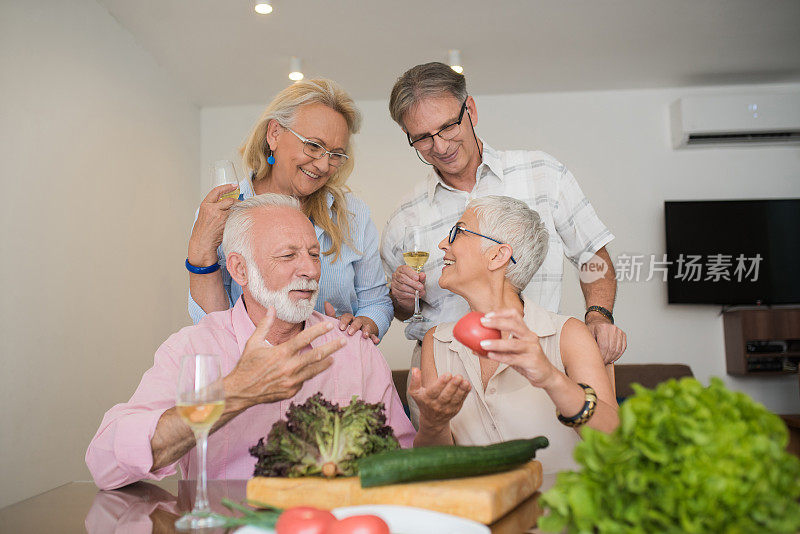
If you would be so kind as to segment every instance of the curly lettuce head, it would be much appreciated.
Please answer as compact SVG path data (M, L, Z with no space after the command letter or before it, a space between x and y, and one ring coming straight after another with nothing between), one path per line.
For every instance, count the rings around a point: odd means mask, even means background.
M338 475L352 476L357 474L356 461L360 458L379 452L398 448L399 444L391 427L387 426L383 403L370 404L353 396L350 405L342 408L324 399L318 392L301 405L292 404L286 414L286 419L276 422L268 434L266 443L261 438L256 446L250 447L250 453L257 458L254 476L281 476L292 477L322 475L330 477Z

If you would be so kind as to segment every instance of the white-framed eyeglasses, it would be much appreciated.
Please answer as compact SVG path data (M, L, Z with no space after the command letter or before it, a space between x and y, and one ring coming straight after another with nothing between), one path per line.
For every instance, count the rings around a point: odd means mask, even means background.
M286 127L284 128L289 131L297 137L303 144L303 152L314 159L319 159L327 155L329 162L332 166L338 167L344 164L349 159L348 155L341 153L328 151L324 146L314 141L307 139L290 128Z

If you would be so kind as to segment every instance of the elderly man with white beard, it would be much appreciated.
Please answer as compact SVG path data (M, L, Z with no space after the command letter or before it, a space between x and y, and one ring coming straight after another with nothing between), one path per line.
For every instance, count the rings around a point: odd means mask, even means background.
M371 403L384 402L387 421L403 447L411 446L415 432L404 412L383 356L371 341L360 336L351 336L337 328L338 320L314 311L320 275L320 247L312 224L302 212L296 198L268 193L241 202L232 208L224 229L223 246L229 273L245 290L232 309L209 314L196 325L185 328L168 338L155 353L154 365L146 372L131 399L108 410L86 454L86 462L98 487L109 490L144 479L161 479L180 470L185 479L197 472L197 455L194 436L175 411L175 396L181 357L186 354L217 354L221 359L226 410L212 428L208 441L208 479L244 479L252 476L256 459L247 452L285 413L292 402L301 403L318 392L333 403L349 404L354 394Z

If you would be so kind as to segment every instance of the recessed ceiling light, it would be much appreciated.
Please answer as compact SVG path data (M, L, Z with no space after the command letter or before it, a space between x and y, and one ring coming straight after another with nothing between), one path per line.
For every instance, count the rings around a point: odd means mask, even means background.
M448 63L453 71L454 71L462 75L463 71L463 67L461 63L460 55L460 51L456 49L450 49L448 55Z
M255 3L254 9L256 13L263 14L268 14L272 12L273 8L270 2L266 1L260 1Z
M290 60L290 69L289 78L293 81L298 81L303 79L304 75L302 72L302 66L300 58L296 57L292 57Z

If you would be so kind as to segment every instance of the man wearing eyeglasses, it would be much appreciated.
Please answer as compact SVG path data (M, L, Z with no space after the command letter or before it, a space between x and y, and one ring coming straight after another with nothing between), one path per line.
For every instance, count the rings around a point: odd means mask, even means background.
M382 236L381 255L387 275L391 276L391 295L396 318L406 320L413 313L415 292L419 291L423 322L409 322L405 329L406 337L418 341L411 362L412 367L419 367L420 343L428 329L442 323L455 321L469 311L466 300L439 287L438 280L443 264L443 255L436 245L456 222L470 199L491 195L506 195L522 200L539 213L551 236L548 253L542 266L522 294L554 313L559 312L564 254L580 271L580 283L587 307L585 321L596 340L607 365L616 361L626 349L626 334L614 324L612 312L616 291L616 281L613 266L605 247L614 237L600 220L571 173L553 157L541 151L499 151L478 138L474 129L478 119L475 101L467 93L465 77L444 64L435 62L416 66L404 73L394 85L390 99L390 114L406 133L409 144L422 162L431 167L428 175L400 204L387 223ZM403 263L403 229L413 225L424 226L429 256L423 272L418 273ZM416 408L412 405L412 419L416 423Z

